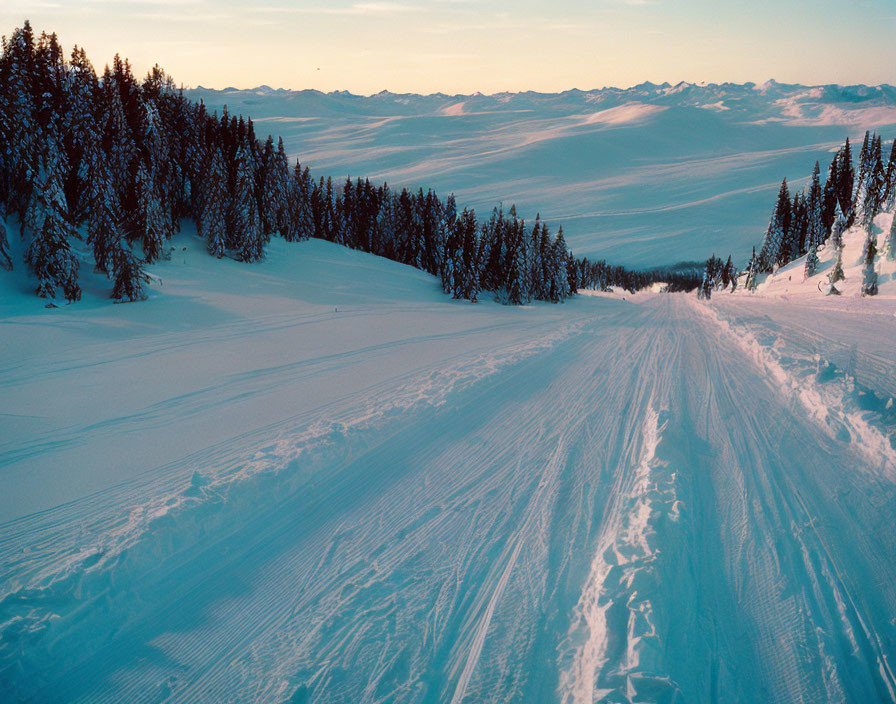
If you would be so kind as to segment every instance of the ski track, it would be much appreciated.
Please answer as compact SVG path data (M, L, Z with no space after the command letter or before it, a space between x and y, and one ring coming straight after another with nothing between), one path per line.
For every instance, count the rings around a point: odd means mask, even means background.
M373 388L350 392L315 411L283 419L182 458L130 482L0 525L0 686L10 700L116 702L657 701L771 702L896 701L893 659L896 655L896 531L892 530L896 493L884 448L871 453L833 433L818 433L825 420L782 385L768 353L683 296L660 296L589 317L586 304L562 321L533 326L526 337L499 349L476 348L429 369L409 370ZM263 396L283 382L390 350L380 346L271 366L129 418L73 428L59 440L152 422L154 413L197 414L244 394ZM105 360L88 349L81 357L39 367L47 376ZM244 323L216 327L202 343L219 346L246 334ZM303 324L286 316L258 322L254 333ZM182 342L174 336L154 339L145 356ZM3 379L11 384L27 371L12 364ZM412 334L394 345L421 344Z

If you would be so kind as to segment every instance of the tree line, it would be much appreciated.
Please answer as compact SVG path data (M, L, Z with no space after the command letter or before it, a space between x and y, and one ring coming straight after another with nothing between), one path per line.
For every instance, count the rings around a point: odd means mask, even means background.
M317 237L413 266L438 277L446 294L474 302L486 292L504 303L521 304L534 300L560 302L584 287L605 289L617 285L632 291L657 279L653 274L572 257L561 228L555 233L537 216L531 224L497 205L485 221L468 208L459 209L452 194L443 200L432 190L396 190L361 179L334 184L332 178L314 178L307 167L290 163L281 140L257 138L252 120L227 113L209 113L203 103L188 101L163 70L156 65L142 81L135 78L128 61L117 56L99 77L82 49L76 46L67 60L54 33L36 37L28 21L1 42L0 70L0 267L13 268L4 220L8 215L18 219L20 237L28 238L24 258L37 280L37 294L50 299L61 293L69 302L80 299L80 261L73 246L78 239L89 246L94 269L112 280L111 298L134 301L145 297L146 265L165 257L182 220L193 219L210 255L259 262L272 235L291 242Z
M875 217L882 212L892 212L896 203L896 140L892 145L887 160L883 158L882 139L879 134L866 131L858 159L858 170L854 164L849 138L832 158L823 186L820 177L820 164L816 162L811 178L805 188L791 196L786 179L781 184L759 252L754 249L745 269L745 285L748 290L755 290L758 274L769 273L805 255L804 273L807 277L814 275L818 264L818 250L824 245L835 247L838 254L829 276L827 293L832 296L840 293L835 284L844 278L842 263L843 234L852 227L860 225L866 232L863 259L862 295L875 295L877 291L877 275L875 269L875 258L878 254L876 238L872 231ZM700 297L709 298L712 291L736 286L740 273L732 267L730 257L725 265L713 255L707 262L699 291ZM896 259L896 217L886 237L884 248L888 260Z

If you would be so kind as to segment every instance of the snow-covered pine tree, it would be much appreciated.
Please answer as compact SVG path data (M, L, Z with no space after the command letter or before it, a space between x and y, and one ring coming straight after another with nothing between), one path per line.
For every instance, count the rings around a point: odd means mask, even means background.
M258 161L258 167L256 171L256 184L255 188L258 205L259 218L263 234L267 238L274 233L277 227L276 217L277 209L274 192L276 188L275 183L276 177L274 170L275 151L272 136L268 135Z
M286 239L299 241L308 239L314 235L314 220L311 201L314 185L307 167L303 169L297 161L293 177L289 182L288 213L289 222Z
M783 247L788 231L791 212L791 203L786 179L784 179L779 190L776 204L773 210L764 240L759 255L759 262L761 270L771 272L775 266L781 263ZM786 251L783 255L786 259Z
M888 261L896 261L896 216L894 216L885 242L884 249L885 256Z
M115 300L121 302L126 300L131 301L144 300L146 296L143 286L149 283L150 279L143 269L142 264L125 241L120 240L114 258L114 270L115 280L111 297Z
M439 222L438 224L440 248L441 250L438 254L438 264L440 268L444 265L445 260L448 255L447 240L450 235L458 217L456 201L453 192L447 198L441 209Z
M878 294L878 276L875 267L875 258L877 253L876 238L869 230L865 243L863 255L863 281L861 291L862 296L873 296Z
M341 193L334 193L334 197L330 202L330 221L332 224L332 241L341 246L348 246L350 242L350 234L348 230L350 221L346 217L346 211L351 208L351 204L347 205L343 202L343 197Z
M846 219L847 226L851 226L855 218L855 210L852 206L853 202L853 191L855 179L855 172L852 161L851 148L849 138L847 138L844 145L838 153L838 162L837 172L838 176L837 189L838 202Z
M136 201L134 209L125 216L128 227L128 241L141 240L145 261L152 263L164 255L165 242L170 234L168 216L161 200L159 191L147 167L140 161L135 178Z
M879 210L882 194L885 187L885 174L881 156L881 140L879 135L874 135L868 148L868 153L865 158L864 172L862 180L857 189L856 204L856 213L865 229L870 229Z
M705 268L700 286L698 290L698 299L710 301L713 289L713 285L712 274L710 270L710 263L712 259L707 261L707 264Z
M804 268L804 278L808 278L814 275L816 271L818 263L817 249L817 245L813 244L810 247L806 257Z
M733 263L730 255L722 268L720 274L721 288L725 289L731 286L732 290L736 287L738 272Z
M737 289L740 272L736 268L731 261L731 257L729 255L728 264L728 276L732 293Z
M830 238L829 238L831 246L841 248L843 244L843 234L848 228L848 222L847 218L843 213L838 202L835 209L835 218L831 228Z
M528 246L530 255L529 260L530 269L529 276L529 280L531 283L532 297L537 300L544 299L544 282L542 278L543 266L543 251L541 245L541 240L542 224L540 220L540 214L537 213L534 225L528 234L529 240Z
M758 283L756 279L759 269L759 264L755 249L753 246L752 255L747 266L745 281L745 289L751 292L755 291Z
M798 258L806 251L806 243L808 232L808 212L803 194L795 193L791 209L791 221L787 237L787 241L789 249L787 261L792 261Z
M554 281L552 302L563 302L570 294L567 266L568 253L562 227L561 225L558 229L558 233L553 245L553 250L551 259Z
M201 191L202 195L198 205L197 220L199 234L204 237L208 253L218 258L222 257L225 253L227 237L226 207L227 197L227 175L220 147L215 149L207 169L202 178Z
M289 221L290 212L288 203L290 186L290 173L289 160L286 154L282 137L278 141L278 146L274 158L272 172L269 176L272 180L271 186L273 206L275 210L274 216L276 229L284 239L290 240L289 234L293 233L292 225Z
M109 274L114 268L118 249L123 246L124 226L118 196L109 174L107 163L100 157L91 155L89 171L88 196L87 242L92 245L96 271Z
M709 300L713 291L718 289L723 280L723 277L727 276L726 266L719 257L718 259L714 254L707 260L701 285L698 291L698 298Z
M23 235L26 225L25 218L38 175L41 140L40 125L37 119L37 108L32 97L36 90L34 72L35 52L33 31L27 19L22 28L16 29L4 43L0 61L0 106L4 107L0 123L0 137L4 146L0 151L0 165L5 176L0 187L0 195L5 199L5 213L19 216Z
M132 191L134 190L131 175L131 165L137 157L137 150L132 133L128 125L116 78L107 65L101 84L100 121L103 130L102 143L113 185L123 203L127 203Z
M2 209L0 209L0 267L10 272L13 268L13 263L10 255L8 238L5 218L2 213Z
M384 256L391 259L395 259L397 231L400 226L400 219L397 212L396 199L388 185L384 184L380 190L380 207L377 215L376 228L379 238L372 243L371 252L380 256Z
M482 256L480 242L478 235L478 225L474 211L465 208L459 218L463 235L463 276L462 280L463 292L462 297L476 303L481 290L481 277Z
M89 182L91 166L100 149L100 133L95 117L99 88L95 72L83 49L75 46L72 53L66 77L66 90L67 108L62 116L63 122L62 139L70 172L66 187L66 192L69 211L73 224L80 224L88 217L91 198Z
M816 247L822 243L825 237L825 229L823 221L823 195L820 183L820 169L819 164L816 160L806 202L807 218L807 238L806 245L807 249L814 245Z
M829 233L834 222L836 207L838 203L838 188L839 174L838 170L840 161L838 152L831 161L828 172L827 177L822 189L822 222L824 227L823 232L825 237Z
M871 156L872 136L870 131L866 130L863 141L858 160L858 169L855 179L855 190L852 203L854 211L860 215L863 213L863 206L866 198L871 168Z
M523 235L522 228L514 222L509 240L510 260L506 275L505 283L507 302L516 305L528 302L529 298L528 265L526 250L526 239Z
M443 291L455 298L459 298L460 281L462 277L463 263L463 224L460 219L455 219L447 235L445 242L440 275Z
M254 160L249 147L241 144L236 153L236 177L230 203L230 212L229 239L238 259L247 262L254 262L263 259L264 236L259 218L257 201L254 190L255 181L253 164Z
M885 184L884 193L882 199L884 211L891 212L896 208L896 139L894 139L890 152L885 174Z
M81 299L81 290L78 283L79 263L70 247L69 240L75 235L68 219L62 182L64 171L59 145L51 138L46 147L45 167L32 197L32 205L29 210L33 213L29 225L38 228L32 231L32 240L26 252L26 260L38 280L37 295L44 298L55 298L57 286L69 302ZM35 214L40 210L40 218Z
M842 264L842 249L838 247L836 260L832 269L828 276L829 286L827 293L827 295L839 295L840 291L835 286L836 283L845 279Z

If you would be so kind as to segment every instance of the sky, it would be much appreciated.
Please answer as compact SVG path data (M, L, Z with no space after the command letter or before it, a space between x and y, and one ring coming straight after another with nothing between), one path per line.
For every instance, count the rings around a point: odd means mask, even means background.
M0 33L8 34L28 17L36 31L56 32L67 53L75 43L84 47L98 72L117 52L128 58L140 76L157 62L180 84L218 88L268 86L291 89L345 90L364 95L378 92L461 93L534 90L543 92L633 85L643 82L762 82L768 79L807 84L896 83L896 1L886 0L553 0L544 3L527 0L269 0L256 4L234 0L88 0L84 2L41 0L3 0L0 10Z

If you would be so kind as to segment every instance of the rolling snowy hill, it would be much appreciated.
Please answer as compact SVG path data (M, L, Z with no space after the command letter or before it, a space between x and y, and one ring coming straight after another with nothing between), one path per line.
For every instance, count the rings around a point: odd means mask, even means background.
M283 701L888 701L896 697L894 620L896 616L896 451L893 444L894 301L846 297L789 304L774 298L714 297L709 306L692 296L578 297L560 305L511 307L450 301L434 278L405 266L316 240L297 245L273 240L265 262L250 266L206 256L203 242L185 231L171 259L148 267L159 282L147 302L112 306L89 293L78 305L49 309L8 276L0 303L2 413L0 420L0 688L10 700L112 702Z
M521 215L531 221L537 213L554 224L562 223L571 248L578 256L601 257L623 265L648 266L708 258L711 253L730 253L743 262L765 229L776 189L783 175L800 186L817 159L824 169L846 135L855 138L877 126L888 140L896 131L896 88L785 85L771 81L761 85L644 84L628 89L458 96L377 94L369 97L313 91L193 89L186 94L210 107L252 116L260 130L282 136L291 155L320 175L366 177L396 185L434 187L441 193L456 192L459 202L490 211L496 202L517 203Z

